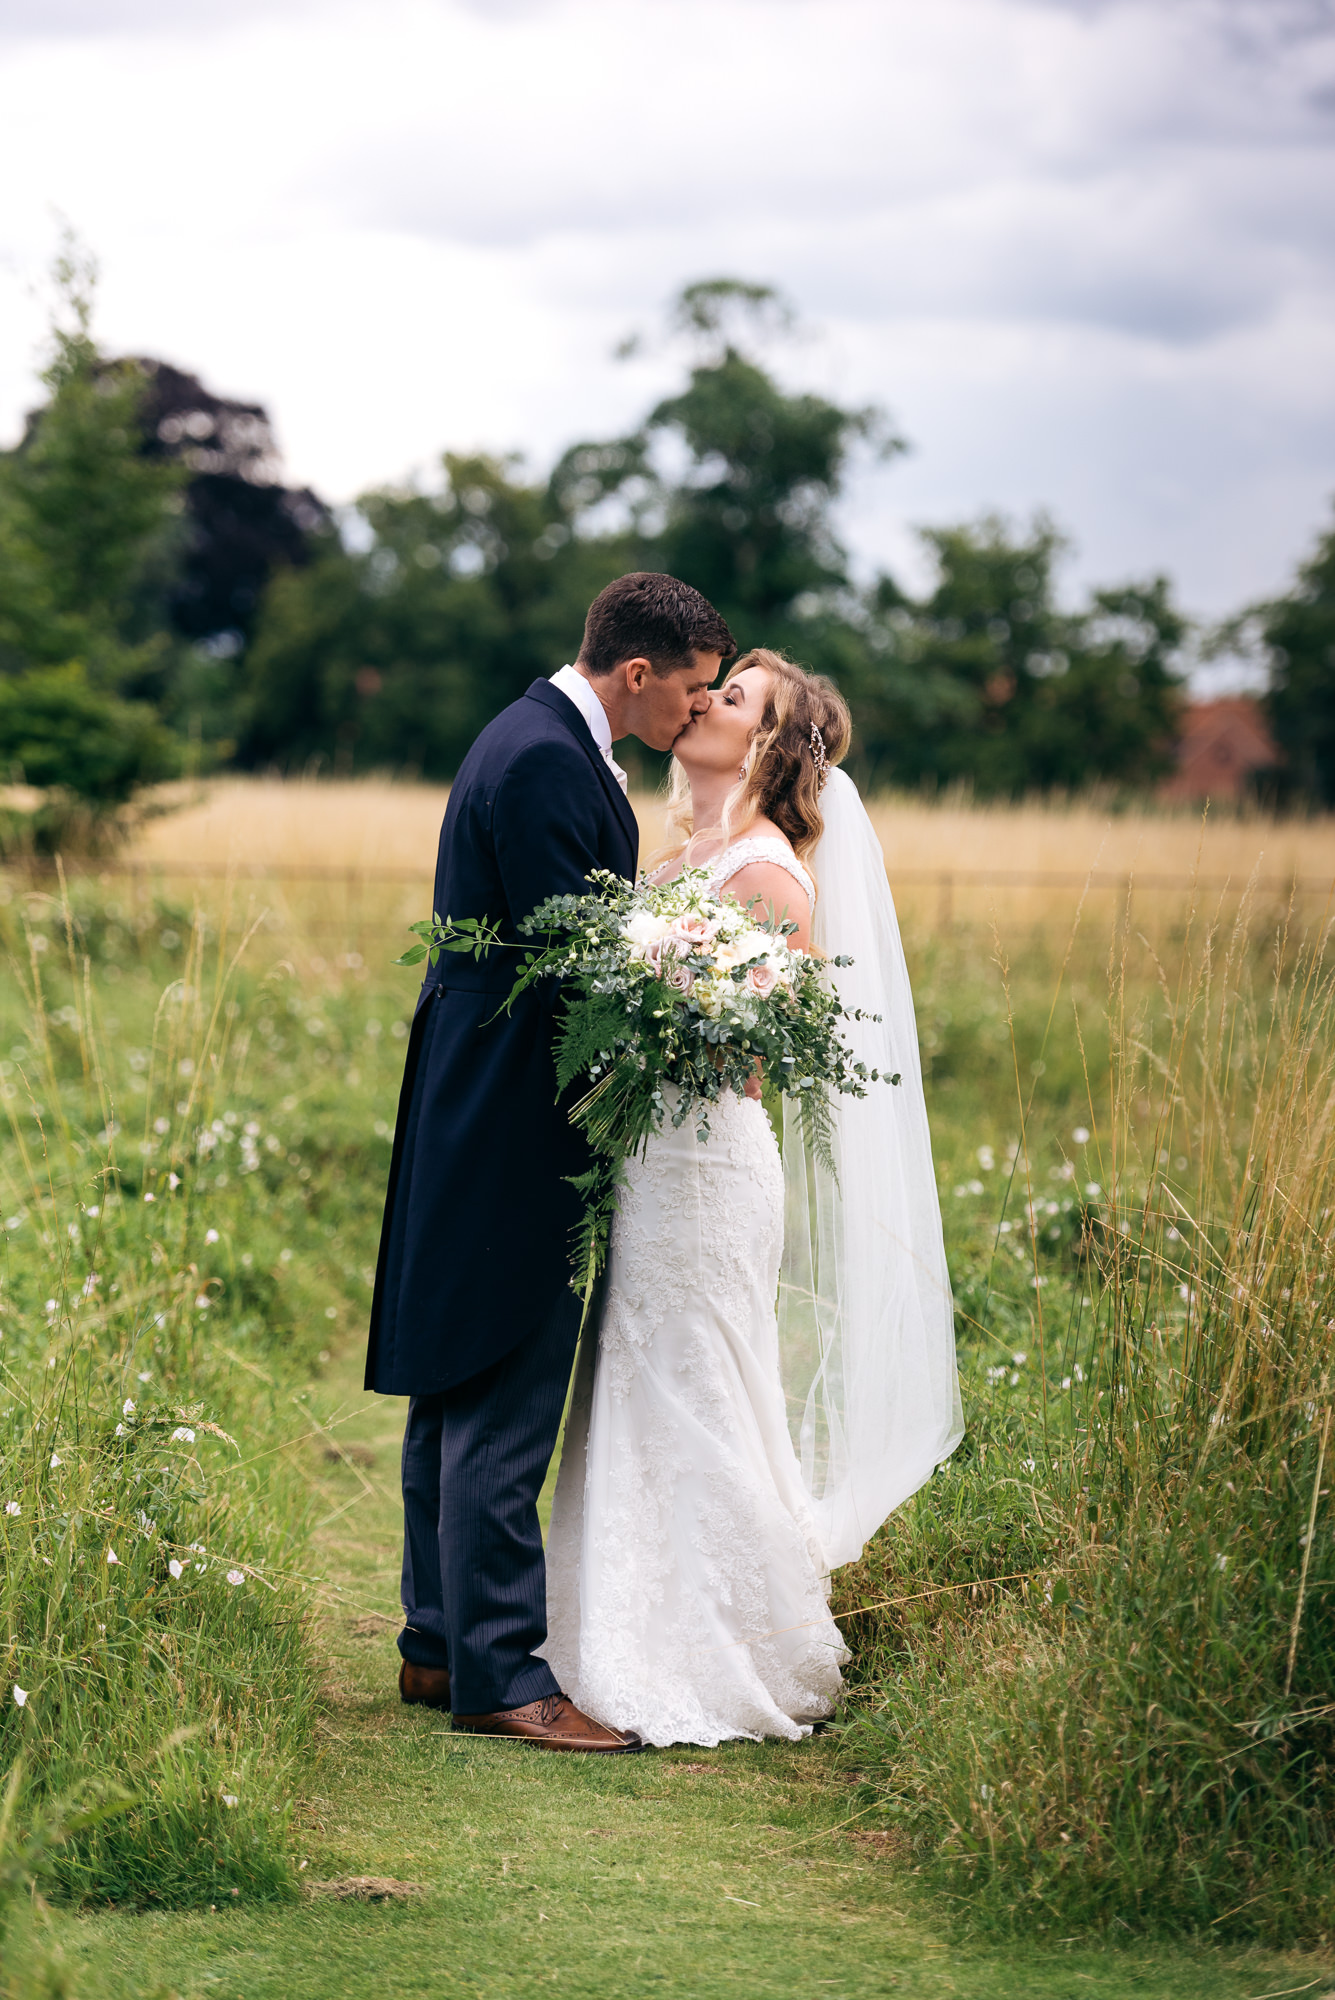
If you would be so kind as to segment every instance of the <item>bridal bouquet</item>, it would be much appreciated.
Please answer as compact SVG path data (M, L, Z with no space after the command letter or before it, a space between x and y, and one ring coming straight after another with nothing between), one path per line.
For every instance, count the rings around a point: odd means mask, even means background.
M569 1118L588 1138L596 1164L572 1183L586 1202L573 1253L573 1287L587 1299L603 1263L625 1161L641 1150L668 1114L676 1127L692 1119L701 1142L709 1138L709 1109L727 1089L742 1092L761 1064L768 1085L796 1100L814 1148L828 1159L829 1092L863 1096L880 1074L857 1061L837 1030L845 1011L828 977L826 961L792 944L793 922L764 923L750 910L710 893L707 869L687 870L668 884L631 886L614 873L594 872L587 893L550 898L519 926L533 940L505 1007L540 979L560 978L564 997L554 1048L559 1088L587 1076L590 1086L573 1106ZM489 926L437 918L411 926L422 941L398 962L412 963L443 950L485 953L498 941Z

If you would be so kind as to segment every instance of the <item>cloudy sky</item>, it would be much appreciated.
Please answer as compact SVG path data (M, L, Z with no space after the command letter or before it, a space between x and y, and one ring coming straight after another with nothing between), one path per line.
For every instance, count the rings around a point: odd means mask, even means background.
M1076 540L1070 585L1168 568L1193 611L1219 613L1281 584L1328 515L1335 465L1335 0L0 0L0 441L11 439L33 394L44 278L63 213L102 260L99 325L107 347L163 356L272 411L291 474L335 500L428 466L443 447L520 448L539 466L572 438L622 428L680 374L682 354L653 339L630 364L610 358L621 335L660 326L663 303L684 280L726 273L778 283L799 307L805 335L772 357L785 378L888 408L915 448L907 460L858 472L843 518L860 566L916 574L912 523L1047 506Z

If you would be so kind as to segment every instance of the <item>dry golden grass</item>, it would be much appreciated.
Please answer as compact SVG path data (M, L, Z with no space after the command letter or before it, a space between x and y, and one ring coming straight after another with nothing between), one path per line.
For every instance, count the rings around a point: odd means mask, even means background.
M1186 885L1198 871L1213 902L1225 882L1238 891L1256 871L1274 898L1296 877L1304 882L1303 912L1315 916L1335 875L1335 818L1277 821L1260 816L1101 811L1092 803L992 805L891 795L872 801L871 811L902 908L928 922L985 920L994 908L1011 923L1067 921L1092 870L1094 908L1108 904L1134 876L1141 914L1172 922L1186 903ZM160 795L169 811L144 823L129 853L151 869L285 876L314 871L383 879L355 884L362 917L396 924L417 913L430 881L448 788L387 781L292 781L227 777ZM634 798L646 855L662 842L662 800L642 793Z

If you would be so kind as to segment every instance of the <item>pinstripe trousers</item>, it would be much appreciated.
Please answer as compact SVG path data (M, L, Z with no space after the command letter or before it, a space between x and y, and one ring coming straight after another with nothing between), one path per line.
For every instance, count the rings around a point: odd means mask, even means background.
M487 1369L453 1388L411 1399L401 1456L405 1528L401 1597L406 1622L398 1642L402 1657L417 1665L449 1669L453 1712L472 1716L516 1707L560 1691L548 1665L533 1652L547 1637L545 1561L536 1504L554 1451L574 1357L581 1303L565 1287L540 1328Z

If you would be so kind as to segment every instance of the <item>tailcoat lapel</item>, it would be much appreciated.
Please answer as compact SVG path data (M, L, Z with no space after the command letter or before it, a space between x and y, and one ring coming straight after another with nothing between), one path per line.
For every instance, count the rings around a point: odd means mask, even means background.
M633 880L638 857L638 822L626 796L600 752L583 717L573 702L546 680L538 679L527 689L527 698L540 702L558 715L586 753L617 815L630 847L631 855L631 876Z

